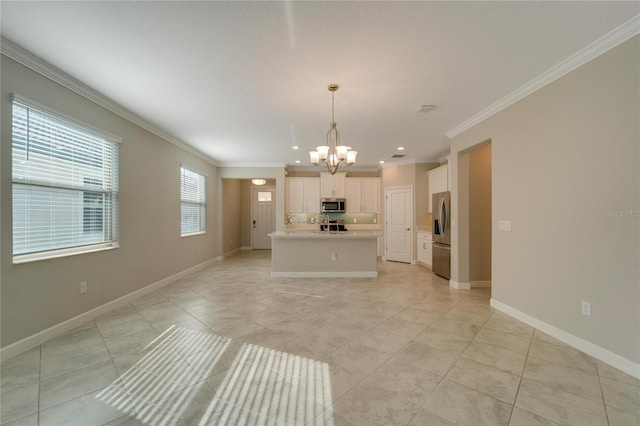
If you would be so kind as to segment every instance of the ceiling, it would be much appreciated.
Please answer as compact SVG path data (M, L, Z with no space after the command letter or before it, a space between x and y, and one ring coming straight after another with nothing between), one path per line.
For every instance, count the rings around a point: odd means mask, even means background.
M309 165L308 151L324 143L331 119L331 95L326 86L332 82L341 85L335 96L335 116L343 142L359 151L357 167L378 167L380 159L389 163L398 146L404 146L405 160L433 161L448 153L447 132L639 14L639 2L172 2L1 2L1 36L39 57L223 166L253 165ZM436 109L426 114L416 112L422 104L436 104Z

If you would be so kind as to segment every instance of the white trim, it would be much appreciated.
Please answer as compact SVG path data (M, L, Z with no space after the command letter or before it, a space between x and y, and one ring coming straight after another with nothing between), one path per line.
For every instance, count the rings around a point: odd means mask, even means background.
M235 248L227 252L222 255L220 260L224 259L224 258L232 255L240 251L240 248L238 247L239 248Z
M180 237L181 238L191 237L192 236L203 235L207 234L207 233L206 229L205 231L198 231L190 233L181 234ZM206 208L206 205L205 206Z
M194 173L196 173L207 178L208 178L208 173L203 171L198 167L193 166L189 163L180 162L180 167L188 170Z
M636 16L579 51L570 56L535 78L483 110L457 125L445 133L446 138L451 139L510 106L586 63L640 33L640 14Z
M110 142L114 142L121 144L123 141L121 137L110 133L92 125L65 114L60 112L55 109L32 100L16 93L10 93L9 99L12 103L16 103L23 106L53 117L60 120L65 121L72 125L76 126L87 132L91 133L95 136L108 140Z
M150 132L172 144L194 155L215 166L220 166L217 161L197 150L129 110L101 94L94 89L81 82L29 52L4 38L0 38L0 53L85 98L138 126Z
M471 288L490 288L491 286L491 282L490 280L486 281L487 280L483 281L471 281L470 284Z
M240 249L241 251L248 250L250 251L254 249L250 246L241 246Z
M0 360L8 359L44 343L49 340L74 329L110 311L126 305L132 301L161 288L182 277L198 270L206 267L213 263L214 258L169 276L147 286L76 316L9 345L0 349Z
M454 280L449 280L449 284L451 288L462 290L468 290L471 288L471 284L469 283L461 283Z
M88 246L78 246L69 248L52 250L47 251L13 256L13 264L15 265L28 263L65 257L85 254L117 249L119 248L119 244L118 240L113 242L108 242L90 245Z
M597 345L567 332L547 323L515 309L510 306L491 298L490 305L494 308L547 334L589 355L599 360L640 380L640 364L623 357Z
M305 278L376 278L378 275L377 271L360 271L344 272L322 271L317 272L271 272L271 277Z
M219 167L240 168L284 168L288 165L285 163L255 163L247 162L249 163L241 162L228 162L226 163L218 163ZM265 178L268 179L274 179L272 178Z

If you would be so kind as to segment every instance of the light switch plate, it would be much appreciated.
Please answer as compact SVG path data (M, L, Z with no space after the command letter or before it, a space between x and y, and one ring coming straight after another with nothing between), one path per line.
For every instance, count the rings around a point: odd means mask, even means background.
M498 223L498 230L505 231L511 231L511 221L507 220L499 220Z

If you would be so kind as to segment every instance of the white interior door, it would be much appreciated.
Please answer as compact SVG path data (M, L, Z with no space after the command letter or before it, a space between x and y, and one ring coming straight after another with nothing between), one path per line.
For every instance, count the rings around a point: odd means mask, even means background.
M385 190L385 207L386 219L385 234L386 246L385 255L387 260L400 262L411 263L412 245L413 197L413 192L411 187L401 187L399 188L389 188Z
M252 187L252 249L256 250L263 249L271 249L271 241L268 234L275 231L275 187Z

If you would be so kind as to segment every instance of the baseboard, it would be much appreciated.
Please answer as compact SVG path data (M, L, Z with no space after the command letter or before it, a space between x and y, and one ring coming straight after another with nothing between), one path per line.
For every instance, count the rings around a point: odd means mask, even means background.
M49 340L74 329L112 310L116 309L169 284L174 281L193 272L208 266L213 263L216 259L211 259L167 277L133 292L83 313L39 332L23 339L6 346L0 349L0 360L8 359L35 347Z
M492 298L490 301L492 307L539 330L581 351L603 362L640 380L640 364L627 359L595 344L576 336L538 319L528 315Z
M491 286L491 281L471 281L470 284L471 288L490 288Z
M471 284L469 283L461 283L454 280L449 280L449 283L450 287L457 289L463 290L467 290L471 288Z
M223 253L222 258L223 259L239 252L240 251L240 247L237 247L227 252Z
M290 272L271 272L271 277L303 278L376 278L378 275L377 271L364 271L342 272L321 271L317 272L303 272L294 271Z
M417 263L415 264L426 267L430 269L432 269L432 265L426 263L421 261L417 261Z
M252 247L250 246L241 246L240 250L252 250Z

